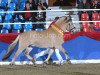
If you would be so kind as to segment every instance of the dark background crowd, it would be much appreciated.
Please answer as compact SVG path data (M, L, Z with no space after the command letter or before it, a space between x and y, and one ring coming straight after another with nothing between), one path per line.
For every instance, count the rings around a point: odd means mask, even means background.
M47 9L48 9L48 6L45 0L0 0L1 4L0 2L0 12L1 12L3 13L0 13L0 23L26 23L24 24L6 24L0 25L0 32L2 33L17 32L17 33L24 32L30 30L35 30L40 28L40 29L44 30L45 28L45 23L40 24L39 22L45 22L46 20L46 12L42 11ZM80 22L81 21L100 21L100 10L94 11L96 10L91 10L93 11L79 11L78 13ZM100 0L77 0L77 8L80 9L100 9ZM85 22L87 23L83 22L85 23L80 23L82 24L81 27L85 27L85 29L86 30L90 32L91 30L89 28L95 29L100 31L100 22L91 22L93 23ZM71 1L74 1L72 0L57 0L52 4L55 6L71 6ZM17 13L10 12L9 14L9 11L17 11ZM28 23L28 24L25 22L32 22L32 24ZM42 12L34 12L35 11L40 11ZM19 12L21 11L27 11L25 12ZM84 28L81 28L83 31L84 29ZM33 23L37 23L38 24L33 24ZM5 12L6 10L6 13L3 12ZM31 10L32 12L30 12ZM93 25L90 25L91 24Z
M77 8L80 9L100 9L100 0L79 0L78 3L78 4ZM84 13L88 13L89 17L90 21L91 20L91 16L93 12L96 12L94 11L80 11L79 13L79 17L81 21L81 14ZM96 11L99 13L100 11Z
M80 22L81 21L100 21L100 10L94 10L90 11L86 10L88 11L82 10L84 11L79 11L78 13ZM78 2L77 8L80 9L100 9L100 0L80 0L76 1ZM88 22L82 22L81 26L82 28L81 29L86 32L86 31L89 32L94 31L92 30L99 31L100 31L100 22L90 22L92 23Z
M1 23L9 23L7 22L11 23L15 23L19 22L23 23L28 22L45 22L46 20L46 12L42 12L42 10L46 10L48 7L47 3L44 1L44 2L41 0L12 0L8 3L9 2L5 1L2 0L0 6L0 11L4 12L2 11L8 11L8 13L0 13L1 21ZM3 25L3 27L0 27L0 29L4 29L2 30L4 31L9 29L9 32L13 32L13 30L11 29L17 30L18 28L13 29L15 28L13 27L18 27L18 24L17 26L13 25L6 27L8 26ZM44 30L45 29L44 25L46 24L32 24L32 30L35 30L36 28L40 28ZM21 12L13 13L9 13L9 11L29 11L27 12ZM41 10L41 12L29 12L32 11L39 11L37 10ZM23 28L20 26L19 29L20 27L22 33L23 29L22 31ZM9 28L10 26L10 30Z

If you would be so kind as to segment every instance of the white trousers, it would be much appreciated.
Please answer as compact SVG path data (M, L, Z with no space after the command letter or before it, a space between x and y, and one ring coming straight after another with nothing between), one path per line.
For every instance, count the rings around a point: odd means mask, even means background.
M46 49L46 50L40 52L36 54L35 54L34 58L35 56L35 60L36 59L47 54L48 54L50 49ZM59 49L55 49L55 53L59 62L57 63L61 63L59 64L63 63L63 59L61 55L60 54L60 53Z

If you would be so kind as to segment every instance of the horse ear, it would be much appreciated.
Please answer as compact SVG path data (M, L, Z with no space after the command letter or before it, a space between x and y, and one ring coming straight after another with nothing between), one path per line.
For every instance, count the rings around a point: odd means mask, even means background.
M60 17L55 17L54 21L57 21L59 18Z

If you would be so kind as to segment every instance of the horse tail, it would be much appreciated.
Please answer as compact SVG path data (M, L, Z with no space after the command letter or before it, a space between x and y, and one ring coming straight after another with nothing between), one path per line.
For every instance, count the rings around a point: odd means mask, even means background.
M19 35L11 45L10 43L10 45L7 52L3 57L2 59L3 61L10 57L11 53L13 52L14 48L16 45L19 39Z

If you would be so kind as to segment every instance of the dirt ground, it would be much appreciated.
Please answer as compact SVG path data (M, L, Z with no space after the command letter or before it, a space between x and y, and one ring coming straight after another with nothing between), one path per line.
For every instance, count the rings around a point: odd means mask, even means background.
M60 65L62 66L54 65L48 65L45 67L42 66L44 65L36 65L36 67L35 67L32 65L25 65L21 66L23 65L17 66L18 65L14 66L16 65L10 66L0 66L0 75L100 75L100 64L74 64L68 65L69 64L65 65Z

